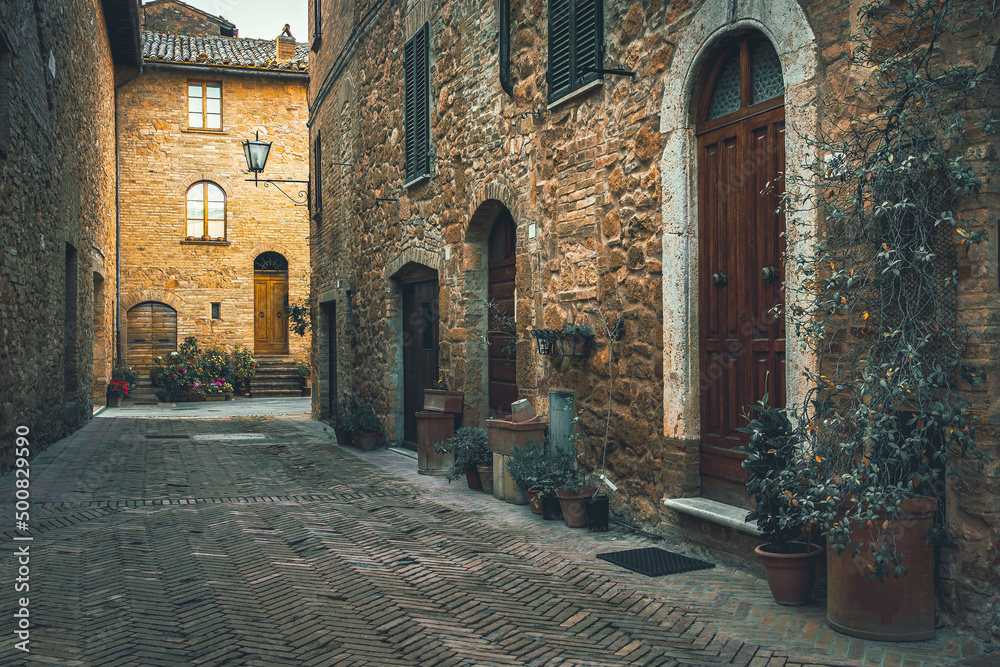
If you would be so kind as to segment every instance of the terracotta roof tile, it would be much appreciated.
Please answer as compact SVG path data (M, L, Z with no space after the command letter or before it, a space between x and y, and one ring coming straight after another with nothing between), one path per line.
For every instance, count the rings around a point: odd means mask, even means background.
M296 42L296 59L286 62L277 62L275 40L219 37L196 37L143 31L142 36L143 59L147 61L180 63L196 65L200 64L225 67L308 72L308 44Z

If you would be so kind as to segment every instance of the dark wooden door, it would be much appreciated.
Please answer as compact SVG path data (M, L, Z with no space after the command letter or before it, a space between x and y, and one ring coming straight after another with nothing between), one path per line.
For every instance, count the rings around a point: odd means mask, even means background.
M254 293L255 321L254 331L255 353L259 355L283 355L288 353L288 330L286 309L287 305L288 285L287 274L256 272Z
M329 304L326 309L327 318L328 346L327 350L328 368L327 399L329 412L331 416L335 414L338 400L337 344L337 333L336 302Z
M403 310L403 372L404 402L404 441L412 447L416 447L417 439L415 413L423 408L423 390L435 387L438 379L438 341L439 325L438 282L434 280L402 284Z
M770 406L785 406L785 329L783 319L775 318L775 308L783 306L783 216L777 212L784 168L784 111L781 98L773 98L751 106L745 92L740 110L702 124L698 142L700 351L701 443L701 496L746 507L745 472L741 466L743 456L732 452L733 447L747 442L750 436L735 429L747 425L750 406L768 394ZM757 47L751 40L740 45L743 59ZM747 79L750 65L743 64L743 75ZM739 58L740 51L735 49L730 57Z
M489 335L488 346L488 379L489 411L494 416L509 414L511 403L518 399L516 380L516 358L514 316L516 265L515 247L516 241L516 227L510 214L505 208L499 215L490 236L488 251L488 298L491 303L488 318Z
M140 375L140 384L149 385L149 372L153 365L153 360L159 357L165 358L177 349L177 315L175 310L165 304L154 302L145 302L132 307L127 314L127 363Z

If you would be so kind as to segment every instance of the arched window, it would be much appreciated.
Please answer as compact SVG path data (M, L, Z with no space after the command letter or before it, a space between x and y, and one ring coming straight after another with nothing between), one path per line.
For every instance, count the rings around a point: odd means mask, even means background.
M784 86L779 59L772 44L761 35L752 35L738 41L719 57L709 74L706 89L698 111L698 121L703 131L709 123L713 126L751 115L783 104Z
M218 185L203 180L191 186L187 193L186 207L187 235L190 238L221 241L226 239L226 197L224 192Z

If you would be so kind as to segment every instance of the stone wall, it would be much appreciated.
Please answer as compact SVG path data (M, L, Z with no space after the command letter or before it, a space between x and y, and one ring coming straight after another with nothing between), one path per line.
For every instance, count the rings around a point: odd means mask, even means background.
M215 37L221 36L239 37L235 25L221 17L211 16L184 3L171 0L160 0L153 2L147 2L143 7L143 29L147 31L205 37ZM232 31L229 35L221 32L222 27ZM280 33L280 26L277 26L274 34Z
M816 127L815 91L837 94L849 79L841 58L858 2L675 2L606 0L605 7L605 66L637 71L635 79L608 75L601 84L550 108L546 100L547 38L546 3L511 1L511 99L498 84L497 3L450 2L442 6L422 0L386 2L366 24L368 2L324 2L323 39L311 61L311 137L321 137L324 157L350 166L322 166L323 212L313 223L314 307L337 305L339 388L356 393L378 410L389 439L401 433L401 320L394 272L414 260L438 271L440 286L440 363L442 379L466 395L465 425L482 425L485 417L485 244L499 207L510 209L517 227L517 381L519 394L546 414L548 390L574 391L585 463L599 469L606 454L608 475L619 485L618 497L636 521L662 532L682 523L660 503L662 498L698 495L699 415L696 289L684 287L697 272L697 210L693 203L694 128L690 101L700 95L707 65L726 40L749 30L763 31L775 44L786 79L786 113L793 135ZM995 618L999 517L995 499L996 463L973 481L973 490L951 505L963 541L944 556L942 609L955 620L995 634L1000 623L976 620L983 611ZM403 44L426 21L431 23L431 179L404 190ZM963 266L963 308L974 336L969 355L995 367L998 298L995 244L977 249ZM598 332L595 354L585 360L538 356L527 332L535 328L559 328L570 322L591 324ZM977 398L984 444L996 449L995 378ZM964 52L993 57L997 36L981 33ZM788 385L793 394L802 390L796 369L810 360L791 350ZM785 140L789 169L796 169L805 159L803 143ZM604 327L622 317L625 337L612 345ZM329 403L320 386L313 412L326 417ZM976 206L996 206L994 182L989 193ZM610 438L605 451L603 434L610 413ZM976 581L990 581L986 595ZM793 217L791 226L811 222Z
M102 402L113 353L110 334L115 303L115 259L114 64L100 1L64 5L57 3L5 3L0 11L0 47L5 51L0 78L4 135L0 144L0 431L0 470L11 466L15 428L28 426L33 454L82 425L91 416L95 393Z
M308 208L296 205L273 186L249 182L241 142L259 134L261 140L274 142L262 178L308 180L308 145L305 76L240 71L231 73L217 69L174 68L148 63L143 74L120 91L120 145L122 168L122 315L124 328L128 309L145 301L160 301L178 310L178 342L192 335L203 345L254 347L254 259L263 252L276 251L289 261L289 303L305 300L309 292ZM186 241L186 197L189 187L200 181L212 181L226 193L226 242ZM223 130L212 132L187 130L187 82L191 80L222 82ZM290 355L301 360L309 359L309 338L290 334ZM294 197L307 188L303 184L278 184ZM220 303L220 318L212 319L211 303Z

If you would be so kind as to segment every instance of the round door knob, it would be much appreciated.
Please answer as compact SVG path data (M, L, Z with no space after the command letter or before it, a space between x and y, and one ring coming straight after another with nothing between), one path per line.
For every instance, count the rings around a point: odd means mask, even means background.
M262 310L259 314L259 316L263 318L264 317L264 313Z
M714 273L711 278L714 285L720 287L726 285L728 281L728 276L724 273Z
M775 282L778 278L778 269L773 266L769 266L761 269L761 277L767 282Z

